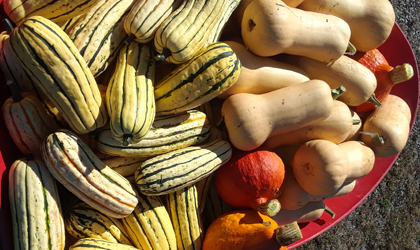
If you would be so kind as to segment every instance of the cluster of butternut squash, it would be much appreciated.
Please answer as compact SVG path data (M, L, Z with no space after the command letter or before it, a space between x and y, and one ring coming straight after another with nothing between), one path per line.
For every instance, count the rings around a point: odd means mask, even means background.
M95 0L70 4L57 0L43 6L20 3L16 0L5 1L5 11L17 27L0 35L0 65L12 93L3 106L3 117L10 135L21 153L29 157L14 164L9 188L13 197L28 196L24 201L13 200L13 213L18 213L20 203L39 204L16 216L29 216L30 212L40 215L38 221L58 235L57 244L50 244L53 249L69 248L68 239L64 240L64 229L80 241L72 242L71 249L125 249L282 250L303 237L298 224L317 220L325 211L334 217L334 213L325 205L324 200L350 193L360 179L372 171L376 157L389 157L399 153L404 147L409 135L412 116L409 106L403 99L389 93L394 85L409 80L413 75L411 64L390 65L377 48L387 40L395 23L395 14L388 0L365 1L361 0L180 0L154 1L130 0ZM37 187L50 186L54 197L59 196L55 182L59 181L68 191L80 199L68 206L66 216L62 218L60 201L55 201L59 214L57 218L43 217L45 203L33 199L18 187L24 171L34 173L35 178L46 175ZM28 244L16 234L34 234L23 224L15 227L15 244L43 247L35 244L38 234ZM47 235L38 240L46 244ZM35 196L40 195L40 191L34 189Z

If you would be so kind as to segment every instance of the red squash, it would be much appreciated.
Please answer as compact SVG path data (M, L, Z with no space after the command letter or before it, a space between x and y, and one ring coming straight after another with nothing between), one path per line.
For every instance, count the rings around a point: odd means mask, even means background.
M222 199L233 207L242 208L251 208L265 215L274 216L280 209L280 203L276 199L280 193L279 191L284 179L285 171L284 164L280 157L271 150L260 147L251 151L243 151L237 150L233 151L232 158L225 164L216 171L215 175L216 187Z
M363 65L373 72L376 77L377 81L377 87L374 92L376 99L380 102L384 101L390 92L394 85L408 80L413 76L414 72L412 66L408 64L405 64L394 67L390 66L386 59L378 49L374 49L366 52L358 52L353 56L349 56L356 60ZM375 104L368 102L366 102L358 106L352 108L355 112L360 113L371 111L375 108Z

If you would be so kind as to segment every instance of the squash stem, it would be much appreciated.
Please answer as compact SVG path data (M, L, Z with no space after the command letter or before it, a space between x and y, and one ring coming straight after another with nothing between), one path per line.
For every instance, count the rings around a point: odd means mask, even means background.
M361 123L361 120L359 119L352 118L353 122L352 124L355 125L357 125Z
M324 210L326 212L333 218L335 218L335 214L329 207L325 205Z
M355 46L350 42L349 41L348 46L346 52L343 54L347 55L351 55L351 56L356 54L357 50Z
M267 215L271 217L275 216L280 210L281 209L281 205L279 201L276 199L272 199L272 200L258 204L257 211L262 214Z
M414 72L413 68L410 64L406 63L397 66L389 72L391 79L391 81L395 84L397 84L408 80L412 78L414 74Z
M346 89L344 86L341 86L335 89L332 89L332 95L334 100L335 100L344 93L345 93Z
M380 108L382 107L382 103L378 100L377 99L375 95L375 93L373 93L367 101L367 102L372 103L376 106L374 107Z
M129 44L135 40L136 38L137 37L133 34L129 34L131 35L127 37L124 41L125 44Z
M161 54L158 54L155 56L155 60L158 61L163 61L167 58L171 56L171 52L168 48L164 48Z
M12 94L12 97L14 102L18 102L22 100L23 98L19 92L19 91L16 85L13 81L7 81L7 83L6 83L8 86Z
M295 220L294 222L287 224L279 226L276 230L275 235L276 236L276 240L280 245L281 246L287 246L303 238L302 233L299 226Z
M9 18L5 18L1 21L3 22L3 27L4 25L5 29L8 33L12 32L12 30L13 30L15 26L11 21Z
M359 133L361 134L368 135L372 137L372 140L375 145L381 146L385 144L384 139L377 133L372 133L364 131L360 131Z
M130 134L124 134L123 139L123 146L127 146L129 145L132 138L132 135Z

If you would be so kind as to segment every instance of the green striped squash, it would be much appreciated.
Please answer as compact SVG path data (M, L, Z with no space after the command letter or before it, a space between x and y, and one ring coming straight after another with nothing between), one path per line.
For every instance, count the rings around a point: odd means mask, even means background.
M106 240L101 239L89 238L81 238L83 239L79 239L76 243L71 246L70 246L69 250L139 250L139 249L132 246L120 243L111 242Z
M147 134L151 127L155 117L155 103L153 86L155 71L155 61L152 56L152 52L149 46L134 42L124 45L120 51L119 56L114 73L108 85L106 95L108 112L110 119L110 128L114 138L125 146L138 142Z
M211 32L214 27L222 17L223 12L228 0L183 0L182 5L167 18L163 22L157 30L155 35L154 44L156 49L159 54L157 57L158 60L165 60L172 63L179 64L186 62L195 56L205 45Z
M157 30L160 26L163 21L174 11L179 7L183 0L171 0L155 1L135 0L129 12L124 21L124 28L127 34L135 38L135 41L141 43L146 43L152 40Z
M127 35L124 30L124 19L133 0L101 0L88 11L74 21L72 25L65 30L65 31L79 50L81 54L86 61L87 65L95 77L101 74L117 56L120 49L123 45Z
M19 159L12 163L9 174L9 196L11 212L11 217L13 224L13 230L14 248L17 250L32 249L55 250L60 250L64 249L65 241L65 231L60 202L55 180L41 160L35 160Z
M168 213L161 200L158 196L145 196L141 194L138 194L138 198L139 202L132 214L122 219L122 221L126 228L134 245L140 249L147 250L152 250L156 249L163 250L176 250L177 248L175 233Z
M79 15L93 6L99 0L8 0L3 2L3 7L5 12L9 17L15 24L19 25L23 22L28 18L34 16L41 16L50 20L56 23L60 22L65 21L75 16Z
M198 206L198 199L196 187L195 185L190 185L167 195L167 204L176 236L178 250L200 250L201 248L204 237L202 222Z
M65 228L72 236L78 239L85 238L103 239L111 242L120 243L128 245L132 245L130 238L124 226L120 220L108 216L95 209L83 202L78 202L71 207L69 212L65 218Z
M148 158L129 157L111 156L113 155L104 154L100 154L105 156L97 156L100 158L102 162L115 171L126 178L133 175L138 167ZM95 154L98 155L98 153Z
M99 211L110 217L117 218L121 218L130 214L134 209L138 201L134 190L128 180L104 164L85 143L81 139L71 132L66 130L61 130L47 136L42 145L41 151L45 162L52 175L71 192L80 199Z
M212 29L207 41L206 46L214 42L218 42L222 32L222 31L232 14L241 2L240 0L228 0L226 4L221 17L218 21L214 28Z
M99 89L92 74L88 68L85 61L77 49L69 38L59 26L47 19L37 16L29 18L23 23L12 31L10 38L11 45L25 71L42 91L51 101L58 110L65 120L74 131L81 134L87 133L105 125L107 121L108 117L105 105L102 101Z
M170 193L197 182L208 176L230 159L232 152L231 145L226 141L222 140L215 140L199 146L192 146L162 154L145 161L137 170L135 174L136 182L139 189L144 195L161 195Z
M182 112L199 106L209 101L223 92L235 83L238 78L241 71L241 63L231 48L225 43L217 42L209 45L201 50L189 61L181 65L160 81L155 86L156 116Z
M124 146L118 141L114 139L111 130L105 130L99 133L97 141L97 146L98 150L106 154L124 157L136 157L149 158L178 149L202 143L206 141L210 134L210 125L208 120L203 112L191 110L180 114L156 117L150 130L139 142Z

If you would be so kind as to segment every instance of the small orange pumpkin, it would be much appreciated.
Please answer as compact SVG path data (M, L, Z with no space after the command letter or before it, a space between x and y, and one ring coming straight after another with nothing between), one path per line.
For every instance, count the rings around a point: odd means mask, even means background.
M222 215L212 222L206 232L205 238L202 246L202 250L254 250L258 249L271 250L287 250L287 247L279 244L276 238L281 238L280 231L277 223L268 216L263 215L253 210L238 210ZM297 234L301 237L300 230Z

